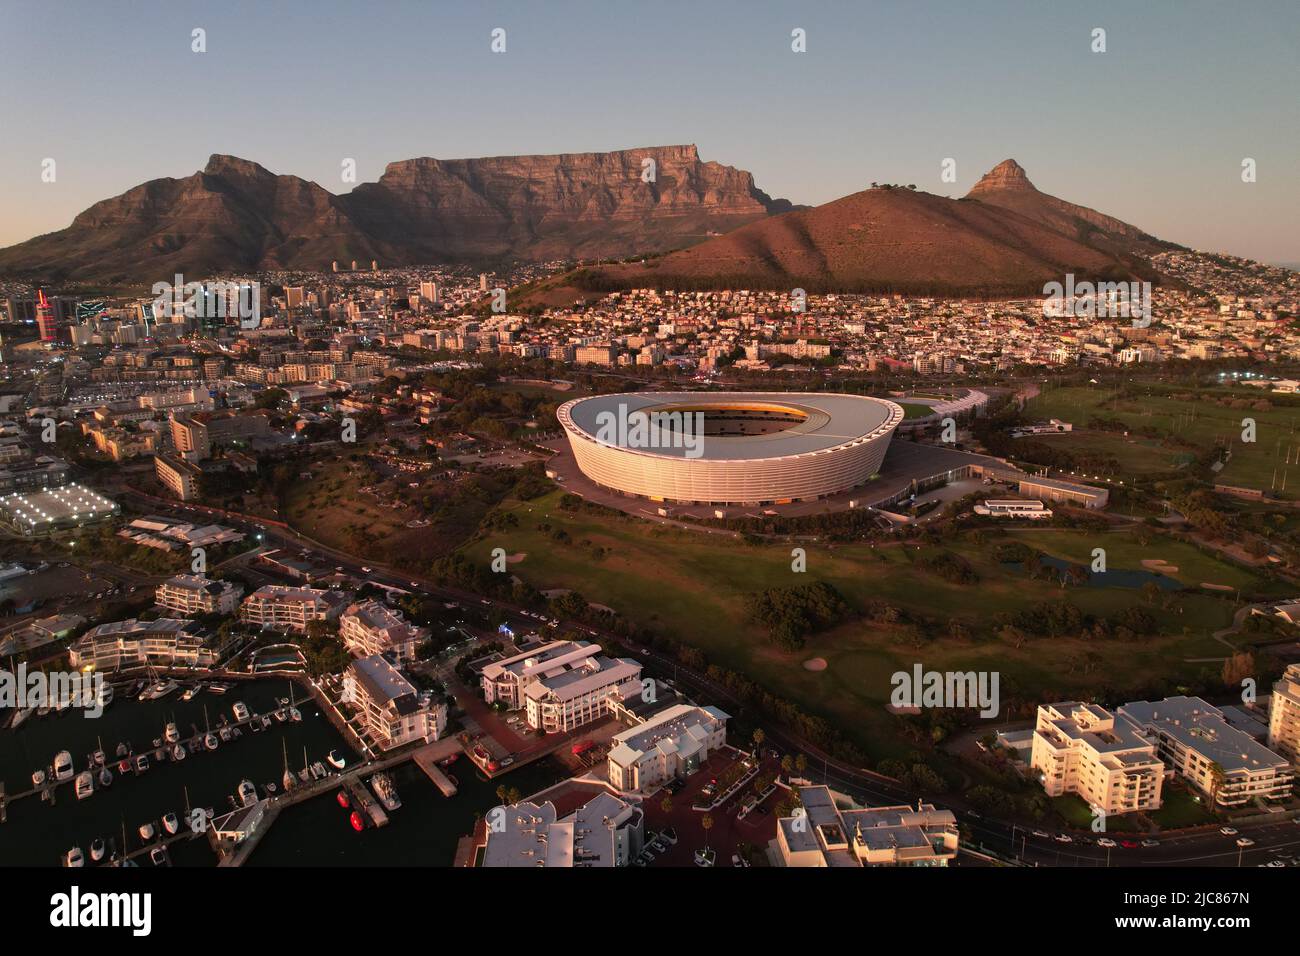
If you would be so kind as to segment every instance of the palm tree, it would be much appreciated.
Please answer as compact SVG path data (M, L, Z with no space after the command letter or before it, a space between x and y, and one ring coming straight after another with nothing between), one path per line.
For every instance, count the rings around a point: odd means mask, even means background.
M765 739L765 732L760 728L755 728L751 736L753 744L754 750L756 757L758 751Z
M670 795L665 795L660 802L661 810L666 814L671 812L673 805L672 799Z
M711 814L704 814L701 819L701 825L705 832L706 840L705 849L708 849L708 834L714 824L714 820Z

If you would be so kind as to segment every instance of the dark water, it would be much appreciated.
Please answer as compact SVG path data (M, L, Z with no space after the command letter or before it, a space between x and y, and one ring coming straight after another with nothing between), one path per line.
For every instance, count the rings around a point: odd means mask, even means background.
M58 750L69 749L78 772L86 767L99 737L114 770L113 786L79 802L70 783L59 786L53 807L34 795L9 804L8 823L0 825L0 866L56 866L69 848L77 844L87 854L95 836L119 847L125 823L128 849L139 848L138 826L149 820L159 830L161 815L172 810L184 822L186 789L191 806L211 807L218 814L231 807L228 798L246 776L262 791L267 782L280 783L284 762L282 740L292 769L302 767L304 746L311 762L338 748L352 759L352 751L312 702L299 703L303 721L278 723L255 735L245 727L243 736L210 752L193 753L180 763L153 761L152 742L173 719L184 737L204 725L204 707L213 726L240 699L257 713L270 713L290 690L283 679L238 684L223 696L204 692L184 703L178 692L160 701L139 702L120 694L99 719L87 719L78 712L29 718L19 729L0 732L0 776L9 795L30 790L32 770L49 766ZM458 839L472 830L476 817L499 804L495 789L503 782L527 796L568 776L561 765L548 760L523 767L493 782L482 778L465 757L448 769L460 786L456 796L448 800L413 762L391 771L402 803L385 828L354 832L333 791L282 811L246 864L260 866L402 865L450 866ZM175 866L211 866L217 862L205 839L173 843L168 851ZM119 740L150 751L150 769L141 777L117 774L115 752ZM147 857L136 857L141 866L150 867Z
M1185 586L1175 579L1143 569L1121 569L1111 568L1103 573L1092 573L1083 587L1115 587L1137 589L1151 581L1164 590L1178 590ZM1047 555L1040 555L1040 560L1043 565L1063 573L1072 563ZM1022 562L1007 562L1005 566L1024 572L1025 568Z
M159 818L169 810L184 819L187 789L191 806L210 807L218 814L231 807L228 798L246 777L262 788L267 782L281 783L285 750L292 768L302 767L304 746L310 761L322 760L332 748L351 754L343 739L311 701L299 704L303 721L278 723L256 734L243 727L243 737L221 745L217 751L191 754L180 763L154 761L151 741L162 736L166 721L175 720L184 739L204 727L204 706L214 729L219 716L230 718L233 704L242 699L254 712L268 713L276 708L275 698L289 696L289 684L279 679L235 685L225 696L203 692L191 701L181 702L178 691L160 701L139 702L120 694L99 718L85 718L79 710L28 719L16 730L0 731L0 775L8 795L30 790L33 769L48 768L58 750L69 750L78 771L86 768L99 738L113 766L113 786L79 802L70 783L60 786L53 807L34 795L9 804L7 824L0 824L0 865L57 865L70 846L77 845L87 854L95 836L120 846L125 823L128 849L139 848L138 826L149 820L160 830ZM150 753L150 768L143 776L117 774L115 752L120 741ZM173 845L170 856L177 865L210 865L216 862L204 839Z
M448 800L412 761L391 771L402 806L389 816L389 825L356 833L349 823L349 812L338 805L333 792L289 808L282 812L247 863L251 866L356 866L383 865L414 866L451 866L458 840L472 831L476 818L500 803L494 791L503 781L526 797L568 776L561 765L548 759L531 764L494 781L482 779L469 761L463 757L448 770L458 781L458 794Z

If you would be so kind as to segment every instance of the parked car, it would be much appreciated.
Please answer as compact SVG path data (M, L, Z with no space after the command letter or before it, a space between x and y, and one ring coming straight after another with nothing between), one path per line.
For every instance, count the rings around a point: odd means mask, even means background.
M1235 828L1228 826L1224 826L1220 828L1220 834L1227 836L1234 836L1238 834L1238 832Z
M1158 840L1148 838L1141 841L1141 846L1145 848L1149 848L1156 847L1160 845Z
M1062 843L1072 843L1073 839L1070 835L1063 833L1058 833L1055 838L1056 841Z
M1112 839L1104 837L1097 840L1097 846L1105 848L1115 848L1118 844Z
M1241 837L1236 840L1236 844L1238 847L1245 848L1250 847L1255 845L1255 841L1249 838Z

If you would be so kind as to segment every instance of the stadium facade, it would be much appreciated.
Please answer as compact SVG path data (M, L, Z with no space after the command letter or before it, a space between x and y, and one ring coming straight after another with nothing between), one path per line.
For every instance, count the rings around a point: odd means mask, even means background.
M859 487L879 472L892 435L905 416L902 406L884 399L840 394L769 392L646 392L595 396L567 402L556 411L580 470L590 480L612 490L657 501L691 504L778 504L822 498Z

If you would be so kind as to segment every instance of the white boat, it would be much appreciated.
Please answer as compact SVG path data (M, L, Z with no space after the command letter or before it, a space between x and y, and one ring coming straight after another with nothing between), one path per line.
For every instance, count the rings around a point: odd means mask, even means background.
M142 754L136 756L134 763L134 768L137 775L146 772L149 768L148 755Z
M391 779L388 774L380 772L374 775L370 781L371 787L381 802L385 810L391 812L401 808L401 803Z
M260 718L261 725L264 729L269 728L272 724L272 718L268 715L262 715Z
M177 689L178 685L176 681L168 679L158 681L147 688L140 694L138 699L143 701L160 699L171 693Z
M150 851L150 858L152 863L156 866L160 867L170 865L170 861L165 847L161 845L153 847Z
M228 726L223 726L218 730L218 735L221 741L228 743L233 739L233 730Z
M173 835L177 833L179 829L179 822L174 812L170 811L163 815L161 822L163 827L169 835Z
M10 725L11 729L16 729L33 714L33 710L29 708L18 708L15 712Z
M214 751L219 747L218 735L210 732L204 735L203 741L204 747L210 751Z
M92 842L90 850L90 857L93 862L98 862L103 859L106 849L105 844L102 838L96 837Z
M337 769L342 770L346 765L346 758L337 750L331 750L326 758L330 765Z
M243 806L247 807L256 803L258 798L256 788L254 784L249 780L245 779L240 782L238 789L238 797Z
M92 796L94 792L94 781L93 774L88 770L82 772L76 776L75 785L75 790L78 801Z
M237 722L242 722L246 720L250 717L250 713L249 709L245 703L241 701L234 704L232 710L234 718Z
M138 827L138 832L142 840L147 842L153 838L156 832L155 828L152 822L146 822Z
M113 781L113 774L106 766L100 769L98 781L101 788L106 788L110 787Z
M313 779L322 779L329 774L321 760L312 763L310 770Z
M212 683L207 688L209 692L218 695L227 693L233 685L220 683Z
M294 722L301 722L302 718L302 712L295 706L289 706L289 712L290 720Z
M187 755L186 749L179 743L174 745L171 751L172 760L178 762L184 760Z
M186 688L182 694L180 699L183 701L190 701L200 690L202 686L197 684Z
M284 706L274 711L274 716L276 721L282 723L286 722L289 718L288 710Z
M54 757L53 768L54 778L56 782L63 782L73 778L75 773L71 754L65 750L60 752Z
M31 779L34 787L39 789L45 782L46 778L46 774L44 770L39 769L33 772Z
M64 855L63 866L71 868L79 868L84 866L84 856L82 851L79 847L74 846Z
M180 734L175 722L168 722L165 729L164 738L168 743L176 744L180 739Z

